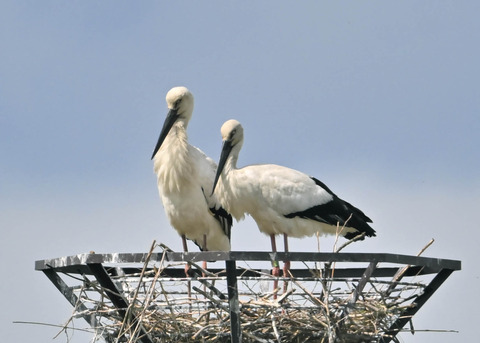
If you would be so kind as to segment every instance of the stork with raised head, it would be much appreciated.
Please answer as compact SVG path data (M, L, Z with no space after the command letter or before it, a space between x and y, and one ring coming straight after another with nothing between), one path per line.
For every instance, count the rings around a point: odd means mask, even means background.
M304 237L316 234L341 234L349 240L364 232L366 236L375 236L375 231L368 225L371 221L362 211L337 196L322 182L299 171L278 165L268 164L251 165L241 168L237 168L237 162L244 138L244 131L242 126L237 120L228 120L221 128L223 146L215 179L213 191L222 205L238 220L242 220L246 213L251 215L256 222L260 231L271 237L272 251L276 252L275 235L284 234L285 251L288 252L288 237ZM288 275L290 261L285 261L284 270L284 276ZM273 275L279 276L279 271L278 265L274 265ZM339 227L344 229L337 233Z
M219 204L215 196L210 193L216 172L216 164L199 149L189 144L187 137L187 126L192 116L194 105L194 98L191 92L185 87L174 87L166 95L167 106L169 110L152 156L154 163L154 170L157 175L158 187L162 202L167 216L171 224L182 238L184 252L188 251L186 239L194 241L201 250L226 251L230 250L230 232L232 224L232 217Z

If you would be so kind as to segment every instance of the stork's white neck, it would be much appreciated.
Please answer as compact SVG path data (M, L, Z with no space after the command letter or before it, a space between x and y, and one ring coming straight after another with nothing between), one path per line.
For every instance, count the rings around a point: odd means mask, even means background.
M238 157L241 146L235 146L230 153L230 155L225 163L215 194L227 211L238 220L240 220L244 218L245 209L241 206L243 193L239 187L237 175L238 171L237 164Z
M232 171L237 169L237 163L239 155L239 153L242 147L244 141L240 141L233 147L225 164L224 171L225 175Z
M237 169L237 166L238 154L233 154L233 150L232 153L228 158L225 164L222 174L225 175L229 174L231 172L236 169Z
M186 123L183 121L179 121L174 124L154 159L154 171L156 172L158 184L162 191L166 194L173 192L180 192L182 187L186 186L191 182L194 171L189 154L188 145L188 137L186 131Z

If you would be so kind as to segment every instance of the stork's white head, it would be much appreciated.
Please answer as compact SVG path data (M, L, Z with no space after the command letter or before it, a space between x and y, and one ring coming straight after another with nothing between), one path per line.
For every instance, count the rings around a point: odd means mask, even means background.
M213 195L215 188L217 183L224 169L228 170L235 167L239 152L243 144L244 134L242 125L236 120L232 119L227 121L223 124L221 128L221 132L223 143L222 151L218 165L213 187L212 192ZM227 163L228 167L224 168ZM226 161L229 160L229 163Z
M232 147L240 143L240 144L243 143L243 139L244 135L243 132L243 128L240 122L236 120L232 119L227 121L222 125L221 130L222 139L224 142L228 141Z
M167 93L166 98L167 106L169 110L155 148L152 156L152 160L155 155L164 141L173 125L178 121L182 121L185 128L187 126L193 112L194 102L194 98L191 92L185 87L174 87Z
M179 119L189 120L192 116L194 105L194 98L192 93L185 87L181 86L172 88L167 94L166 97L167 106L169 110L175 110L177 115Z

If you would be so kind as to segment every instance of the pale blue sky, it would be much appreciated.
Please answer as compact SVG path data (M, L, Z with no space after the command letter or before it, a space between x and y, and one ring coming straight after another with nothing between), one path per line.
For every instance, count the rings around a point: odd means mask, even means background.
M189 128L190 141L217 161L221 149L220 125L232 117L243 123L246 139L238 164L277 163L301 170L323 180L338 195L362 209L372 218L379 237L351 246L350 251L388 252L413 255L433 237L437 240L425 255L463 260L463 271L454 273L414 319L415 328L460 330L460 334L434 333L401 334L403 342L431 342L472 341L478 336L472 324L480 319L479 304L475 297L480 277L478 257L480 195L479 116L480 6L477 1L403 2L379 1L305 2L267 1L257 2L49 1L1 1L0 6L0 207L3 309L0 313L0 330L5 341L49 342L57 331L51 328L11 324L18 319L61 324L71 315L71 307L43 274L33 270L34 260L90 252L145 252L154 239L181 250L181 241L166 220L157 191L150 157L166 113L165 94L172 86L185 85L194 93L196 106ZM234 225L233 250L269 250L269 242L249 220ZM316 250L316 241L306 239L293 241L293 250ZM72 343L89 340L77 334Z

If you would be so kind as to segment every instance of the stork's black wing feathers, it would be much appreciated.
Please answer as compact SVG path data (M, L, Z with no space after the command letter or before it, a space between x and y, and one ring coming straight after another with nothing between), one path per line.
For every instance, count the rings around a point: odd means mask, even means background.
M230 241L231 235L231 228L233 224L233 220L231 215L224 209L220 207L219 209L211 208L210 209L210 210L214 216L214 218L218 220L221 226L223 231ZM197 241L193 240L192 240L194 244L198 247L200 251L204 251L204 250L201 245Z
M331 194L333 199L327 203L315 206L305 210L288 214L284 217L291 218L298 217L315 220L321 222L334 226L338 225L353 228L357 230L357 233L347 233L343 236L348 239L352 239L360 233L365 233L366 236L376 236L375 231L368 223L372 222L370 218L365 215L362 211L349 203L341 199L337 196L323 183L317 179L312 177L317 186L321 187L330 194Z
M227 236L229 240L230 242L231 234L231 228L233 224L233 220L231 215L223 208L221 207L217 208L213 207L214 208L210 208L210 210L213 214L215 219L218 220L226 236Z
M219 222L221 227L230 242L231 236L231 229L233 224L233 220L231 215L223 208L219 206L218 208L214 207L209 207L210 212L213 214L215 219ZM207 204L208 205L209 203L203 187L201 187L203 193Z

